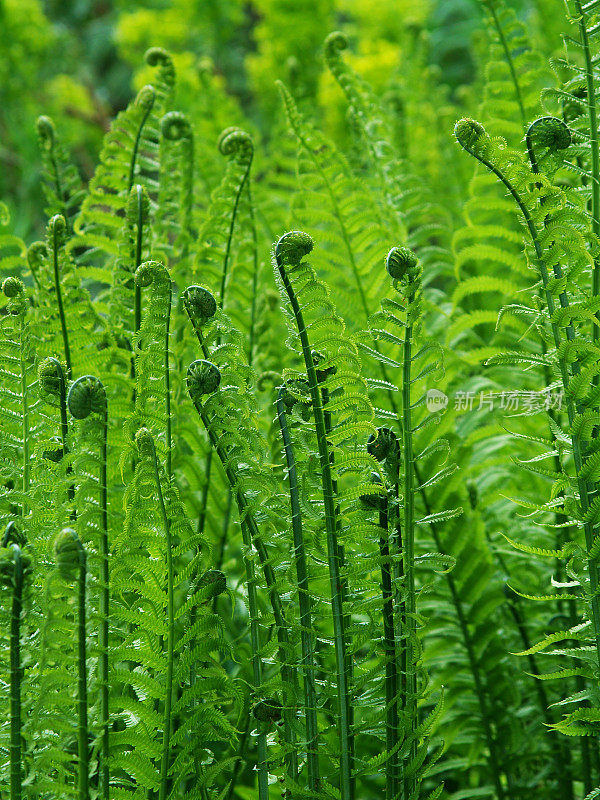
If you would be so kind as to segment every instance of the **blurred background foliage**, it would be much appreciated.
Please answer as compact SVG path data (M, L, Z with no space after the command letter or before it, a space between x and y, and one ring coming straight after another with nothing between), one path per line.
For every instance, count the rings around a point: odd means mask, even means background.
M219 91L218 114L223 116L223 127L242 121L263 141L283 119L274 80L286 79L303 106L338 141L348 137L343 100L329 73L323 70L322 41L331 30L341 29L351 37L352 46L347 58L360 74L394 103L394 97L404 97L397 118L415 116L406 126L415 140L421 123L431 137L448 118L468 110L476 93L478 54L484 46L483 5L479 0L219 0L46 0L0 0L0 195L10 208L15 232L29 241L39 236L43 225L43 200L40 188L40 163L35 122L41 111L54 118L66 149L72 153L84 181L90 179L102 139L111 118L127 104L149 73L142 56L149 46L163 46L173 54L177 70L181 108L199 108L207 91ZM540 51L547 52L546 43L559 44L565 15L549 13L547 0L522 0L510 4L526 23ZM411 110L409 85L416 78L433 86L430 111L423 108L421 91L416 98L419 107ZM444 147L415 148L415 157L422 159L444 151ZM428 175L443 178L442 163L428 165Z

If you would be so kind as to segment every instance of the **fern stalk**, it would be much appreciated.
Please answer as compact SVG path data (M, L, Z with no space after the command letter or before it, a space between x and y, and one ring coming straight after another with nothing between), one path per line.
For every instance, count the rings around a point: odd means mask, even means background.
M413 326L408 319L405 330L403 360L402 405L402 419L404 470L404 521L402 543L403 547L402 556L406 597L405 602L404 627L406 658L406 682L407 686L406 707L411 738L410 751L410 762L413 763L417 754L417 742L415 736L418 721L417 716L416 653L415 645L416 629L416 601L414 571L414 466L411 403L411 359ZM410 776L405 779L405 797L412 797L415 789L414 777ZM408 295L408 315L415 298L414 292Z
M303 232L290 232L281 237L275 246L274 261L291 306L298 330L309 386L318 447L321 473L327 543L327 556L330 581L335 650L339 716L340 748L340 788L342 800L352 800L352 769L353 733L350 726L349 707L349 692L347 678L346 638L342 596L342 588L339 564L339 546L337 540L337 525L330 455L326 434L322 400L303 314L287 272L287 268L292 268L300 263L301 259L311 251L313 246L311 238Z
M287 462L295 561L298 586L298 597L301 628L302 661L304 672L304 696L307 745L308 789L318 791L320 787L320 776L318 754L318 727L316 709L316 690L314 678L315 665L314 661L313 638L314 634L312 623L308 576L300 503L300 498L295 457L285 411L284 395L285 387L280 387L278 394L276 407Z
M484 0L486 6L489 10L505 56L515 91L515 98L519 107L520 114L523 127L527 125L527 119L525 111L521 88L516 71L513 57L503 28L499 20L495 4L495 0Z
M92 413L98 414L102 431L100 454L100 473L99 477L101 524L100 549L100 595L99 664L101 739L100 787L102 800L109 800L110 775L109 770L110 741L109 736L110 714L109 699L109 633L110 581L108 523L108 484L107 463L108 407L106 394L102 381L92 376L82 376L70 388L67 401L70 412L78 420L86 419Z
M71 358L67 325L64 310L60 278L59 257L60 248L64 245L66 237L66 222L64 217L60 215L55 215L50 221L48 227L48 231L52 249L52 260L53 266L54 284L56 295L56 299L60 322L67 373L67 379L72 380L72 373Z
M86 634L86 600L87 554L74 529L65 528L57 536L54 543L54 553L58 571L65 580L70 581L76 574L77 590L77 646L78 650L77 667L78 672L77 691L78 723L77 727L78 749L78 800L89 800L89 769L87 663Z
M163 718L163 733L161 750L159 796L159 800L166 800L168 794L170 763L170 749L174 661L174 636L175 616L174 593L174 567L173 563L171 527L167 513L164 498L156 451L152 435L148 429L142 427L136 435L136 442L141 454L145 455L150 461L153 469L159 506L165 535L165 551L167 575L167 636L166 651L167 667L165 683L165 694Z
M220 460L231 491L236 499L240 519L249 532L245 545L254 549L258 556L263 572L277 631L278 643L278 656L284 682L292 686L296 683L295 668L289 664L289 635L282 602L277 586L275 574L253 513L236 473L226 452L215 433L202 404L202 395L216 391L220 382L220 373L212 363L207 361L195 361L188 368L187 383L190 396L207 432L212 447ZM284 707L284 735L289 747L289 752L286 758L288 775L293 781L297 781L298 761L293 728L291 710L286 703Z
M22 794L22 761L21 742L22 738L21 721L21 677L22 671L20 650L21 646L21 623L24 574L24 562L19 544L12 543L8 551L11 555L6 563L0 562L0 578L10 578L9 584L12 588L12 599L10 633L10 795L10 800L21 800ZM5 548L10 528L8 528L1 544ZM2 573L6 570L6 576Z

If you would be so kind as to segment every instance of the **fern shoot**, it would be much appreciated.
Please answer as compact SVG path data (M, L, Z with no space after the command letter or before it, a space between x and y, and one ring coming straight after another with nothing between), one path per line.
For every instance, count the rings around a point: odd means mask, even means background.
M77 696L78 718L77 730L78 752L78 779L77 784L78 800L89 800L89 763L88 718L87 659L86 626L86 599L87 557L86 552L75 531L70 528L64 528L54 539L54 558L57 570L62 578L69 583L75 578L77 585L77 675Z
M72 379L72 374L71 357L68 332L63 303L60 270L60 254L66 243L67 231L66 223L64 217L60 215L56 215L48 223L47 235L52 257L53 273L57 307L59 315L63 344L67 375L68 380Z
M251 506L244 492L236 469L221 442L202 404L204 396L217 392L221 382L221 373L213 363L206 360L197 360L188 367L187 380L188 392L208 434L211 445L222 465L229 484L229 489L235 496L242 525L242 532L246 548L255 550L261 565L277 630L279 667L285 682L292 688L296 683L295 662L291 656L288 626L274 571L257 523L251 510ZM292 708L288 701L283 711L284 725L284 733L289 749L287 759L288 775L293 781L297 780L298 760L295 738L292 726Z
M148 312L148 337L150 341L145 344L150 349L145 357L144 376L148 384L150 380L152 366L149 362L153 359L151 344L156 342L162 327L164 340L161 356L164 385L166 460L166 469L168 476L172 477L172 425L171 402L171 382L169 353L172 295L172 287L170 275L164 266L160 262L148 261L139 266L135 274L136 286L145 287L153 285L155 293L152 298Z
M274 250L274 265L279 276L291 307L301 341L303 357L308 380L319 452L327 541L327 553L331 595L331 603L334 631L340 740L340 788L342 800L352 800L352 756L353 748L349 709L349 689L347 681L347 662L342 587L339 566L339 545L337 539L337 526L330 456L326 434L325 422L320 389L303 314L290 279L289 274L313 248L313 242L308 234L294 230L279 238Z
M100 546L101 565L100 570L100 585L99 674L101 734L100 785L102 798L108 800L110 781L109 765L110 751L109 731L110 725L109 686L110 570L109 562L110 554L108 523L108 483L107 460L108 422L108 409L106 393L102 381L92 376L83 376L73 383L69 390L67 401L69 411L76 420L84 420L92 414L98 415L101 432L100 460L100 472L99 476L101 525Z

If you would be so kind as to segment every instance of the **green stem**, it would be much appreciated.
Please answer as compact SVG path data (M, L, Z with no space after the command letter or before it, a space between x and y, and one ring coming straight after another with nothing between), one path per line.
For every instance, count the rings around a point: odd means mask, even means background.
M248 354L248 359L249 367L253 365L256 318L256 307L258 280L258 250L256 224L252 202L251 187L250 181L247 182L248 190L248 197L253 247L253 270L252 293L249 333Z
M381 531L379 542L379 547L381 559L381 586L383 605L382 611L383 623L385 662L386 723L386 748L389 754L396 748L398 741L398 680L393 597L392 578L388 529L389 516L388 509L388 499L385 498L385 508L379 513L379 524ZM395 751L386 761L386 800L392 800L396 798L398 789L397 784L398 755Z
M486 697L484 681L475 650L475 646L465 611L455 579L451 572L446 572L446 580L456 613L464 644L471 673L473 677L487 749L489 754L488 760L498 799L503 800L505 795L501 780L500 762L497 745L493 734L490 722L491 716ZM441 553L445 553L437 527L434 523L428 523L437 549ZM431 514L433 510L426 493L424 489L420 489L426 514ZM421 486L423 481L420 475L417 463L415 461L415 478Z
M167 311L167 317L165 329L164 356L165 384L166 444L167 452L166 469L169 480L172 478L172 430L171 407L170 371L169 348L170 329L171 311L171 285L169 282L169 287Z
M227 495L227 501L222 525L221 536L218 548L217 557L215 564L215 569L219 570L222 568L225 555L225 551L231 513L232 501L233 497L230 489ZM216 595L213 599L213 612L216 613L217 609L219 595ZM212 453L212 450L208 452Z
M109 620L110 586L108 525L108 487L107 462L108 409L105 405L102 422L103 432L101 455L101 467L100 482L102 527L101 538L101 581L99 646L100 650L99 663L101 735L101 756L100 781L101 797L105 800L109 800L110 775L109 770L109 731L110 719L109 696Z
M243 175L234 199L234 203L230 222L224 258L220 289L219 307L223 310L225 300L226 282L228 274L228 270L229 260L235 225L237 213L242 193L250 172L252 161L251 157Z
M320 462L327 543L327 556L330 580L332 616L333 621L337 681L340 742L340 787L342 800L352 800L352 774L351 761L353 749L353 736L349 720L349 699L347 677L346 641L342 597L342 589L339 566L339 549L337 539L337 526L329 449L327 441L321 396L303 315L285 267L281 252L283 237L278 242L275 257L278 271L289 300L299 333L311 397Z
M166 800L169 776L170 758L171 717L173 684L174 658L174 569L173 565L171 529L165 505L156 453L152 442L153 465L159 503L165 534L166 562L167 570L167 666L163 723L163 734L160 773L159 800Z
M127 189L127 195L129 195L134 181L137 158L143 130L144 127L153 107L155 99L155 94L154 92L151 101L147 103L140 125L137 131L130 162Z
M352 643L350 635L351 625L351 616L345 612L344 617L346 672L349 689L348 714L348 723L352 731L354 723L354 709L350 692L354 678L354 668L352 654ZM343 545L338 544L338 562L341 576L341 597L342 607L347 603L348 595L348 579L341 573L345 568L345 549ZM329 440L332 430L332 416L327 407L329 400L329 391L326 386L322 386L321 393L326 436L329 447ZM336 502L335 508L336 522L336 530L339 535L341 523L339 502ZM354 736L349 740L353 750L350 755L352 772L354 761ZM332 484L334 496L338 498L338 488L337 481L334 477ZM335 453L330 449L330 462L332 469L335 469ZM355 791L355 780L353 776L351 786L353 796Z
M138 184L136 188L137 214L136 235L135 258L133 268L134 273L142 262L143 232L143 190L142 186ZM134 308L134 333L138 332L141 326L142 312L141 302L142 300L142 287L135 281ZM134 370L134 358L132 355L132 364ZM136 377L134 372L132 377Z
M10 800L21 800L22 794L21 729L21 681L20 632L22 608L23 576L24 571L20 547L16 544L11 544L14 556L14 575L11 617L10 650Z
M503 49L512 79L515 91L516 99L519 109L523 127L527 125L527 120L524 106L520 84L517 76L513 58L506 39L504 32L497 15L494 0L490 2L485 3L489 9Z
M253 682L257 694L261 696L263 666L260 654L261 647L260 640L259 617L257 593L257 584L254 564L251 558L245 553L244 562L248 594L248 606L250 621L250 638L252 658ZM267 733L263 726L259 724L257 762L257 777L259 800L268 800L269 795L267 747ZM247 553L251 553L252 545L251 538L247 526L241 523L243 543Z
M87 559L85 549L79 544L78 604L78 756L78 800L89 800L89 758L88 725L87 678L86 645L86 593Z
M200 402L193 401L208 434L212 447L219 457L232 492L236 499L240 518L250 534L245 543L246 547L251 547L256 551L262 568L277 629L278 641L278 655L283 681L292 687L296 681L295 671L290 662L290 645L287 624L273 569L265 546L260 535L259 529L237 476L232 467L225 451L221 445ZM287 759L288 765L288 773L293 780L297 779L298 764L292 723L293 715L291 705L285 697L284 710L284 733L290 749Z
M314 632L312 624L307 564L303 532L297 471L293 446L287 422L282 394L283 386L279 391L277 401L277 414L282 436L287 463L290 492L291 517L299 602L301 630L302 664L304 675L304 696L307 745L308 789L318 791L320 787L320 777L318 753L318 728L316 708L315 666L313 644Z
M404 483L403 487L404 499L403 549L402 556L405 585L404 645L406 653L406 679L407 689L406 706L407 722L411 741L409 753L410 763L414 763L417 753L416 729L418 724L417 712L416 640L416 601L414 571L414 499L413 495L414 475L413 442L411 407L411 368L412 324L407 320L405 331L403 360L402 407L402 422L404 466ZM411 798L416 789L414 776L405 777L405 798ZM409 315L415 294L411 294L408 299Z
M59 237L58 230L59 226L55 225L52 231L52 245L54 282L60 321L68 380L72 380L72 374L71 359L67 327L63 304L59 268Z

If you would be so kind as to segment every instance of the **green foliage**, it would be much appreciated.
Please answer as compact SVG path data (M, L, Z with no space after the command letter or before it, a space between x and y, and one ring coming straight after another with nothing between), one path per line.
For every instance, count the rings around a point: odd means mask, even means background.
M63 8L0 3L0 14L10 28L2 94L9 156L26 161L22 182L0 183L13 213L0 204L0 513L0 797L4 800L267 800L280 792L297 799L386 800L593 800L600 784L600 538L600 165L597 109L600 8L596 2L554 8L552 24L538 3L341 0L292 6L282 2L196 4L179 0L156 7ZM87 88L80 69L96 75L98 53L73 60L55 53L96 16L117 29L113 65L104 85ZM110 113L98 97L130 68L136 69L133 100L123 90ZM560 58L549 60L561 31L570 34Z

